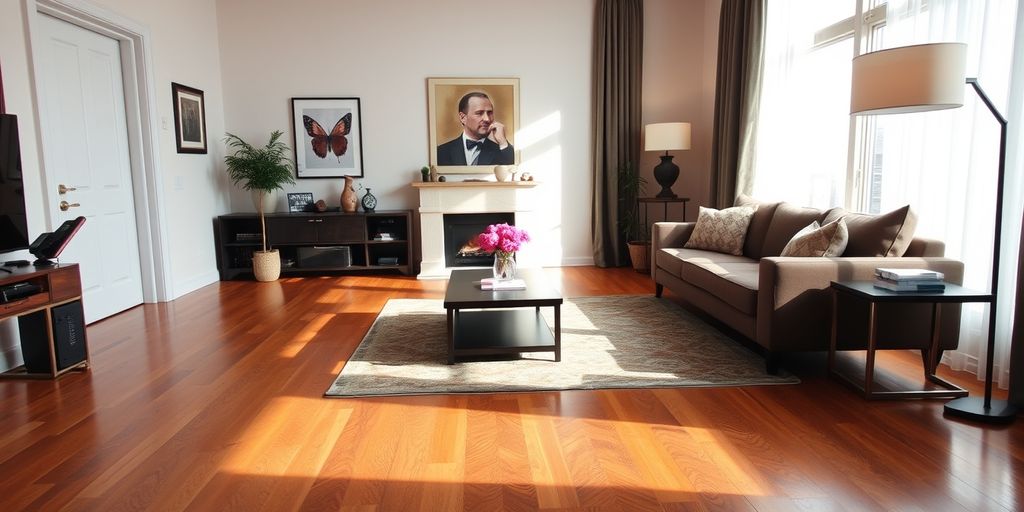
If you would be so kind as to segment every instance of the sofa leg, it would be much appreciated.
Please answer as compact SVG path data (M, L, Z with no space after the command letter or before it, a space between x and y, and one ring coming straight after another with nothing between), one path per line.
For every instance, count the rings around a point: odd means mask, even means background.
M778 353L769 351L765 356L766 366L766 372L771 375L778 375L780 366L779 355Z
M660 298L662 297L664 287L661 283L656 283L655 296L655 297Z

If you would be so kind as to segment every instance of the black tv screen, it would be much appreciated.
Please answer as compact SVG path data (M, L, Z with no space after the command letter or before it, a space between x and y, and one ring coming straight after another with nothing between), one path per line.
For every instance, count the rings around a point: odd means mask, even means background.
M0 114L0 253L8 252L29 248L25 197L20 154L20 143L16 116L11 114Z

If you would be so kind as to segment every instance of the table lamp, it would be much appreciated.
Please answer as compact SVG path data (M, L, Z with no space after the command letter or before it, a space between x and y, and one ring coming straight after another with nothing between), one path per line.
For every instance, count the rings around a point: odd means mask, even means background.
M943 410L948 414L986 422L1008 422L1014 420L1017 408L1005 400L992 400L993 369L996 321L995 304L998 291L999 262L1007 136L1007 120L995 107L978 83L976 78L965 78L966 45L961 43L930 43L883 50L865 54L854 58L852 68L851 115L867 115L920 112L962 107L964 84L970 84L1000 125L1001 133L995 205L994 240L984 400L974 397L959 398L946 403Z
M689 150L691 146L691 123L679 122L663 123L649 124L645 126L645 151L666 151L661 157L661 163L656 166L654 172L655 180L662 186L662 190L655 196L661 198L676 198L676 194L672 192L671 187L679 176L679 167L672 162L673 156L669 155L668 151L675 150Z

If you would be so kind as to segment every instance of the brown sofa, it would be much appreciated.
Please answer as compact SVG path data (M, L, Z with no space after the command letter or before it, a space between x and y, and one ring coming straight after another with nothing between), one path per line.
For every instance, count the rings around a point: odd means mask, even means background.
M779 353L795 351L828 351L831 334L832 300L831 280L873 280L875 267L926 268L943 272L947 282L962 284L963 263L943 257L944 243L911 236L917 221L908 207L882 216L851 214L841 209L823 211L780 203L763 203L741 196L736 205L758 205L748 228L741 256L684 247L696 223L655 222L652 237L651 275L656 284L656 295L660 297L665 286L692 305L765 348L768 371L776 371ZM900 348L921 349L925 358L930 345L931 307L925 304L883 305L878 311L879 333L878 348ZM823 224L843 216L849 228L849 243L842 257L780 257L783 247L800 229L816 220ZM840 295L838 349L866 348L867 335L867 304ZM940 350L955 349L959 339L960 305L944 305L941 317Z

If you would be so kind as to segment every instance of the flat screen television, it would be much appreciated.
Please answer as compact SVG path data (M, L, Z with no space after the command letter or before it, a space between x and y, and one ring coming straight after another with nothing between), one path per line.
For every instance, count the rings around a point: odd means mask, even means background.
M25 195L20 154L20 143L16 116L11 114L0 114L0 254L29 248Z

